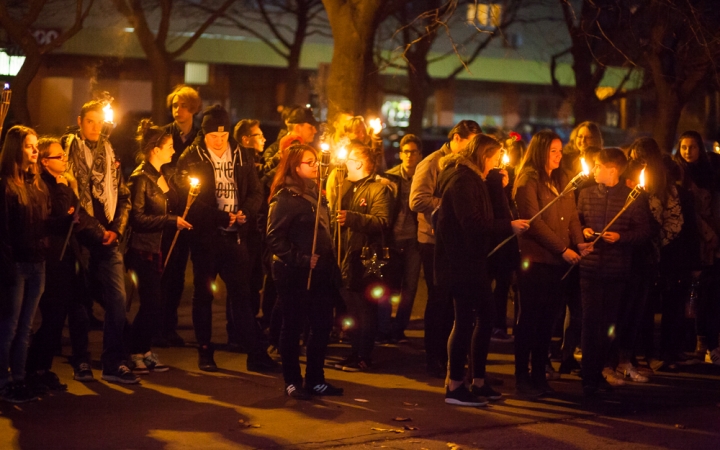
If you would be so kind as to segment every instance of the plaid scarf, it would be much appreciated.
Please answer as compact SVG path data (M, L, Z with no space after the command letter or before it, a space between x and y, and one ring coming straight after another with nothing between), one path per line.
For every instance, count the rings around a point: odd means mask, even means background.
M118 195L118 170L115 166L115 156L112 148L106 139L102 140L103 146L97 145L92 149L87 146L84 140L71 133L66 144L66 150L69 160L69 170L77 180L78 196L82 207L91 215L95 216L92 199L96 199L103 205L105 216L109 223L113 221L117 205Z

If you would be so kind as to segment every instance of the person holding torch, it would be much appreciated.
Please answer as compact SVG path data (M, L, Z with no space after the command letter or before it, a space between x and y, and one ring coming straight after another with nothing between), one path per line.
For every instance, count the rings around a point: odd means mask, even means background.
M163 166L171 161L174 153L172 136L163 129L153 125L149 119L142 119L138 128L139 157L144 160L133 172L129 180L132 204L130 219L133 230L128 246L126 258L129 269L134 271L137 276L137 282L140 301L140 308L133 322L131 338L131 357L133 373L144 374L150 371L160 372L167 371L168 367L161 363L157 355L151 351L151 339L153 331L161 326L163 298L164 293L161 289L161 280L168 250L162 248L165 234L173 235L175 230L185 230L193 228L185 219L177 214L181 202L174 180L174 170L169 167L163 170Z
M621 149L605 148L597 156L593 174L598 185L581 191L577 207L583 235L586 241L595 241L599 234L600 239L590 247L590 252L582 257L580 264L580 279L582 306L582 344L583 354L582 365L583 389L586 396L595 396L599 390L609 390L613 387L625 383L615 375L614 369L604 366L608 361L610 346L617 334L618 313L621 299L625 295L630 277L633 248L647 241L652 235L651 216L646 195L642 192L638 200L629 202L631 189L619 180L627 165L627 159ZM611 219L615 222L600 235ZM626 207L624 213L618 214Z
M127 229L131 207L130 194L122 175L120 164L108 139L109 132L113 125L112 110L108 101L94 100L84 104L77 120L79 129L65 135L61 140L68 156L68 169L76 180L80 206L99 221L104 230L102 244L90 246L90 274L97 278L102 288L102 297L105 316L103 335L102 378L107 381L128 384L139 383L139 378L127 367L127 356L123 344L123 333L126 322L126 297L124 277L125 269L118 242Z

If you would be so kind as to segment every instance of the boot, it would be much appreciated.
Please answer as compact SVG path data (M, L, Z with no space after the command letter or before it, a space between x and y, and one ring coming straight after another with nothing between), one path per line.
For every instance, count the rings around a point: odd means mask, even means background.
M200 370L208 372L216 372L218 368L214 360L213 353L214 355L214 349L210 346L206 345L198 347L198 366Z

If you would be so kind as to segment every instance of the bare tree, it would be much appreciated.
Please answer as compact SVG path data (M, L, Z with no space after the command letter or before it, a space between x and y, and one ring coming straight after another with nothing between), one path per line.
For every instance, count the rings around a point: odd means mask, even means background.
M324 8L321 0L251 0L241 5L229 9L218 22L218 24L228 24L248 33L257 38L269 47L275 53L287 61L287 69L285 77L285 89L281 103L286 104L294 103L300 79L300 64L302 49L307 38L314 35L330 36L329 25L323 13ZM208 7L202 3L196 6L207 11Z
M148 19L151 12L155 10L155 2L145 2L138 0L112 0L117 9L128 21L133 28L147 59L151 74L152 86L152 115L155 122L161 124L167 122L167 111L165 99L170 90L171 63L190 48L215 21L218 17L224 13L235 0L224 0L181 45L172 50L168 49L171 22L175 7L173 0L158 0L159 12L159 22L156 30L151 29Z
M35 77L46 56L52 51L60 47L69 39L79 32L95 0L75 0L63 1L41 0L32 0L28 2L9 2L2 0L0 4L0 24L7 32L12 41L21 48L26 58L13 83L13 99L11 106L15 119L25 124L32 124L28 104L28 87ZM33 34L33 26L46 8L51 5L60 8L74 7L74 20L70 27L62 32L50 42L39 44Z

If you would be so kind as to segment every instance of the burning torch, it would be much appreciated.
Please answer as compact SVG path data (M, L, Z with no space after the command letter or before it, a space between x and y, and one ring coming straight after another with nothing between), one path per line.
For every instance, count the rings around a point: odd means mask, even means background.
M190 188L188 192L188 196L185 209L181 219L185 219L188 213L190 208L199 194L200 190L200 182L198 178L190 178ZM167 255L166 259L164 263L164 267L168 266L167 265L181 230L177 229Z
M319 221L322 203L322 190L323 182L327 177L331 158L330 145L324 142L320 144L321 150L321 155L318 167L318 198L316 208L316 215L314 229L314 234L311 255L315 255L319 225ZM310 290L313 269L310 267L307 284L307 290Z
M342 187L347 169L345 165L348 157L348 152L346 146L342 145L337 151L335 156L336 164L337 201L336 211L340 211L342 207L341 205L342 201ZM337 222L337 249L338 265L341 266L341 250L342 242L341 225Z

